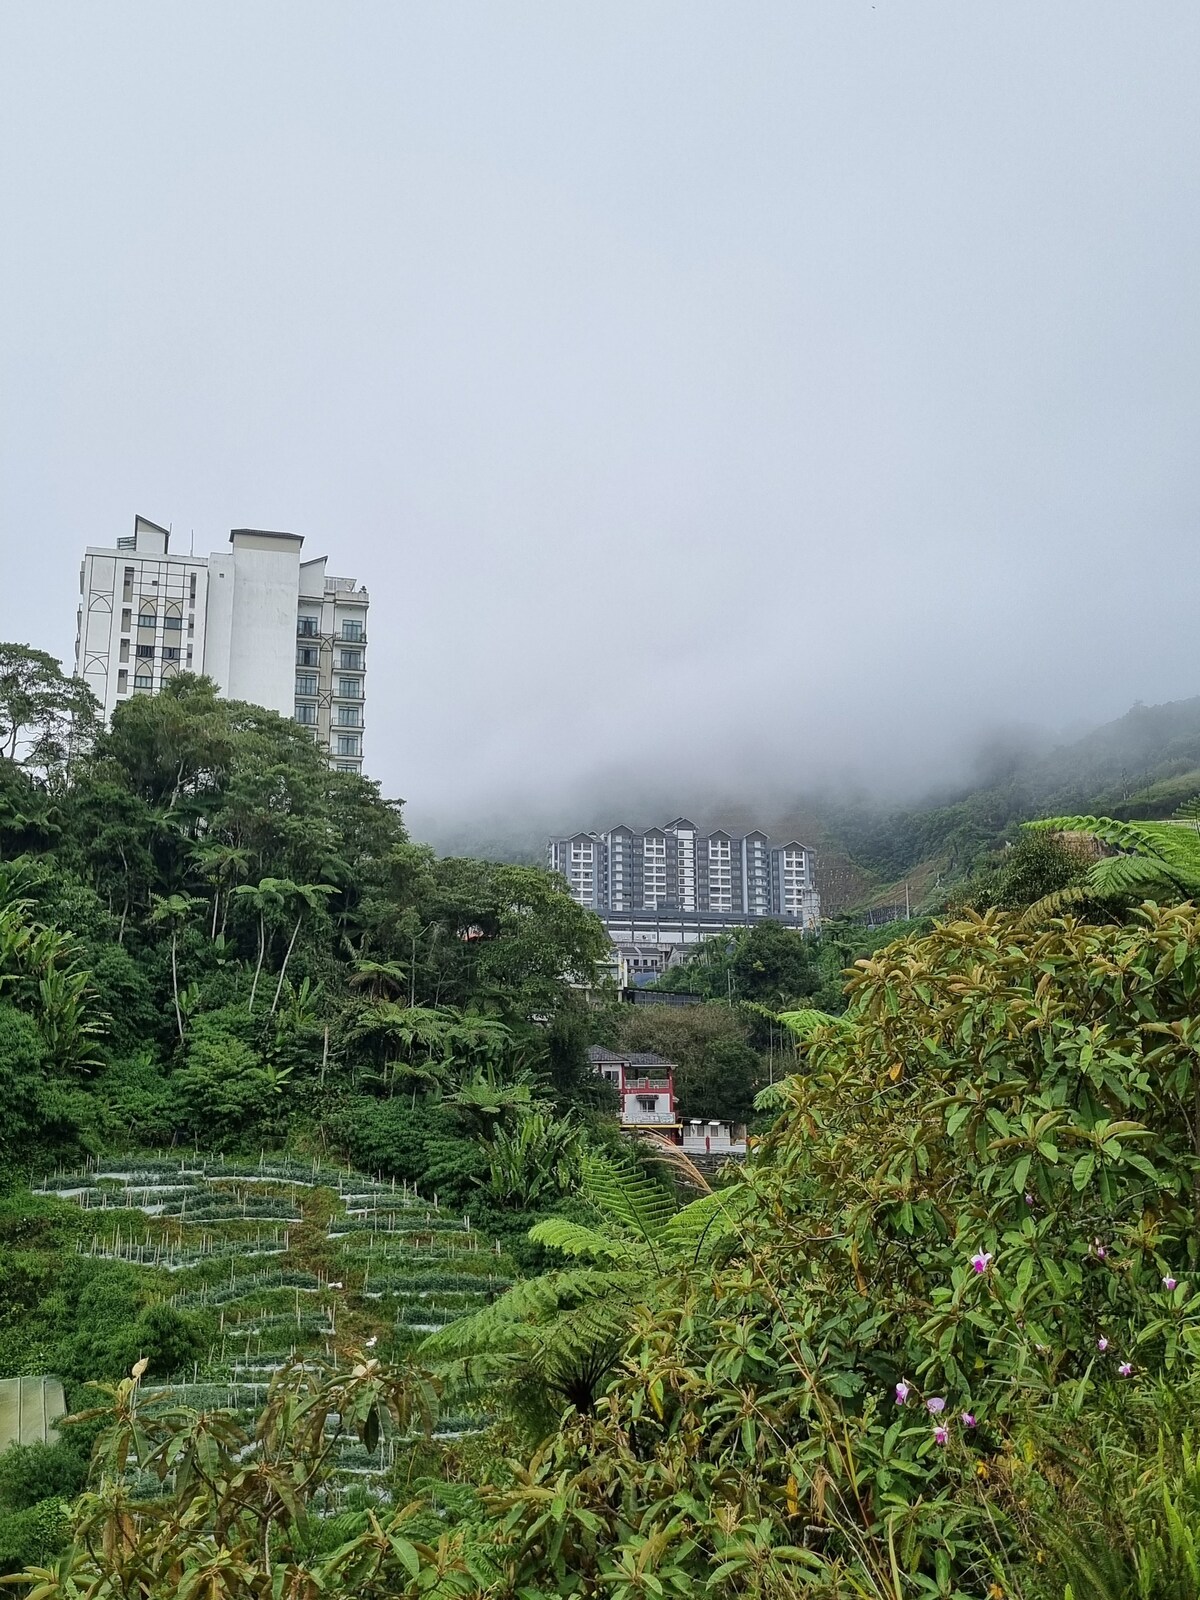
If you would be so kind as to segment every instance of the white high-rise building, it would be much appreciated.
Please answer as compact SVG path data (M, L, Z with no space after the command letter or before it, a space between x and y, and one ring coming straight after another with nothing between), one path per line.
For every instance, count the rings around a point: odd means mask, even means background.
M183 671L211 676L226 697L266 706L306 726L338 770L361 771L364 721L368 592L353 579L326 576L326 557L301 560L301 535L250 529L232 530L229 551L205 557L170 553L170 532L139 515L131 537L119 539L114 548L88 547L81 566L75 673L91 686L108 719L117 705L134 694L157 692L165 681Z

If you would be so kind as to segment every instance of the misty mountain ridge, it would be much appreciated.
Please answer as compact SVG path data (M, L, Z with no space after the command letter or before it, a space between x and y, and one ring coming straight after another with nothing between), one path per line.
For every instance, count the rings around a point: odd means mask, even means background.
M659 796L651 796L644 781L634 801L596 799L573 810L567 802L533 811L455 822L425 830L441 852L526 862L544 861L547 837L581 830L602 831L621 822L639 825L662 824L684 813L702 829L722 826L736 832L759 826L777 841L796 837L818 850L818 876L827 914L903 896L906 880L913 905L933 903L1023 820L1058 813L1103 813L1126 817L1165 815L1200 788L1200 700L1199 696L1157 705L1136 704L1122 716L1063 743L1034 728L1011 728L990 734L967 765L971 776L929 789L921 800L901 805L860 789L839 791L831 785L795 796L738 794L730 778L705 796L680 796L665 782ZM615 786L609 777L595 788L602 797Z

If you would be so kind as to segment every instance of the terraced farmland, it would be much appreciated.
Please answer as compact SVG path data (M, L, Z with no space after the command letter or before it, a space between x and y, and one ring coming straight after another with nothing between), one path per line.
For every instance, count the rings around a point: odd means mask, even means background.
M274 1159L243 1163L193 1156L157 1155L100 1162L82 1171L58 1173L34 1185L33 1192L80 1205L93 1225L78 1242L82 1254L128 1262L145 1271L148 1287L179 1308L208 1313L213 1332L207 1355L186 1372L149 1374L143 1388L148 1395L169 1390L177 1401L201 1409L226 1407L248 1415L260 1406L274 1373L289 1360L334 1355L348 1346L373 1348L393 1359L413 1349L427 1333L482 1304L511 1282L512 1264L463 1217L448 1213L434 1197L341 1168ZM386 1479L401 1440L384 1437L372 1452L353 1438L340 1442L335 1493L387 1494ZM480 1430L487 1421L480 1414L439 1418L435 1436L454 1439Z

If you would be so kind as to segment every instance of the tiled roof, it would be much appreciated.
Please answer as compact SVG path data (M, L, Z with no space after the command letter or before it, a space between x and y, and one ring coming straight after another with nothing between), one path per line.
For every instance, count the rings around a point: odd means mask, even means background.
M598 1046L588 1047L588 1061L594 1065L610 1063L631 1066L641 1066L671 1068L674 1064L657 1054L642 1052L617 1052Z

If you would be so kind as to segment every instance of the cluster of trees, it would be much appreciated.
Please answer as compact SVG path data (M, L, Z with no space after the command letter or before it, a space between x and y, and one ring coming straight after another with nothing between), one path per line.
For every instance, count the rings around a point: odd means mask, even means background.
M34 652L0 649L0 725L17 757L0 760L0 1081L10 1113L0 1134L0 1166L45 1165L118 1138L138 1145L199 1138L209 1146L250 1147L306 1129L311 1140L372 1140L372 1123L400 1100L409 1111L458 1099L458 1115L438 1127L487 1124L541 1095L563 1102L586 1097L585 1028L572 983L589 981L606 946L600 926L539 869L438 858L408 839L398 807L359 776L331 771L304 731L270 711L219 699L209 681L186 677L120 707L108 732L79 711L80 689Z

